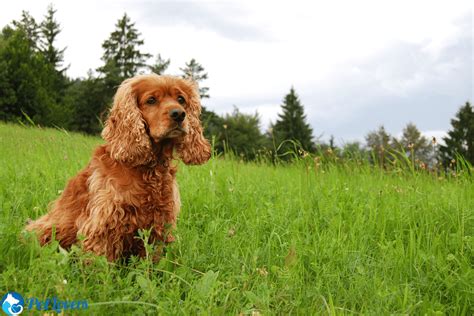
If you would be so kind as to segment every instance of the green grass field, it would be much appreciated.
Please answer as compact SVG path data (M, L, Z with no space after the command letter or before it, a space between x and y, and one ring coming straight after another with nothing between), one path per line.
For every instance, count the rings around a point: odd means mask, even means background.
M176 232L177 241L167 248L166 256L157 264L145 259L124 263L109 264L104 258L81 252L77 247L66 253L55 244L42 248L21 232L27 218L35 218L46 212L48 203L58 197L67 180L87 164L94 147L101 143L100 139L49 129L28 128L0 123L0 297L8 291L15 291L27 298L57 297L62 300L88 300L88 310L73 313L102 315L179 314L237 315L241 314L360 314L432 314L473 315L473 293L474 277L473 268L474 192L473 178L463 171L456 176L441 177L410 171L388 172L357 163L315 165L312 159L289 166L274 166L214 158L204 166L190 167L181 165L178 175L183 205Z

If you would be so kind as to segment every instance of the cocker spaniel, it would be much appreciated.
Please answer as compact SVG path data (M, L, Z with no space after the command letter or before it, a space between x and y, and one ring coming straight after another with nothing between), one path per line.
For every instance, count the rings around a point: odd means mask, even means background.
M171 162L176 154L185 164L203 164L210 158L211 154L209 142L204 138L200 121L201 106L197 85L184 78L153 75L140 75L124 81L117 90L109 117L101 134L106 143L96 149L90 162L80 173L70 180L61 196L53 203L49 213L25 226L27 231L35 231L42 245L49 242L54 236L63 248L68 248L79 240L79 236L83 236L82 247L99 255L105 255L109 261L132 255L145 256L145 248L142 240L136 238L138 229L152 229L150 241L172 242L174 238L169 231L175 225L180 208L180 197L175 177L178 168Z

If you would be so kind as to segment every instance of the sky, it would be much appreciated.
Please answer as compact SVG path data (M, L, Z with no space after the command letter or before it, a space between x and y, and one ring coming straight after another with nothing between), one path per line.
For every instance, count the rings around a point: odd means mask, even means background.
M313 129L315 138L326 142L332 134L338 144L354 141L363 141L366 134L382 125L394 136L399 136L407 123L412 122L428 137L435 136L439 139L451 128L450 121L466 101L473 102L473 9L470 1L403 1L337 1L225 1L159 1L143 0L101 1L93 0L71 1L16 0L12 1L0 1L0 28L20 17L22 10L26 10L39 21L43 18L49 3L53 3L62 31L58 37L57 47L66 47L65 62L70 65L67 74L72 77L86 77L89 69L93 70L102 65L102 42L108 38L118 20L126 11L145 40L142 51L172 59L168 74L178 74L185 63L194 58L203 65L210 78L201 84L210 88L210 99L202 100L205 106L221 115L232 112L235 105L242 112L252 114L257 111L261 118L261 129L266 130L271 122L276 122L284 96L294 87L304 107L308 122Z

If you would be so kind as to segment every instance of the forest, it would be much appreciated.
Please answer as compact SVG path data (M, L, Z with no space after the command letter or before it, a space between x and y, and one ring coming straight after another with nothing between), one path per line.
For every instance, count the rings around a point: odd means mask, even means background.
M166 74L171 61L158 53L154 56L142 49L145 40L127 13L118 19L113 32L103 42L102 67L89 71L86 78L71 78L66 75L69 65L64 59L65 48L57 47L57 38L62 28L55 16L57 10L50 4L41 22L37 21L27 11L23 11L20 18L3 27L0 36L0 120L10 122L62 129L95 135L100 133L115 91L122 81L137 74L147 73ZM262 131L259 113L248 114L242 112L234 105L234 112L220 115L205 107L206 99L212 98L212 91L205 82L209 75L197 60L191 59L180 68L180 76L191 78L199 83L203 109L202 118L206 136L213 144L217 154L231 154L243 160L289 161L307 154L336 156L340 159L364 158L378 165L385 166L401 157L411 159L419 168L447 167L461 157L470 164L474 163L474 111L469 101L459 107L457 114L451 121L452 127L443 139L429 139L423 135L414 123L409 121L400 137L391 136L382 125L377 127L365 135L365 143L354 141L337 145L333 134L326 143L319 136L315 137L314 128L307 123L304 106L293 86L282 98L281 107L276 122L271 123L267 130Z

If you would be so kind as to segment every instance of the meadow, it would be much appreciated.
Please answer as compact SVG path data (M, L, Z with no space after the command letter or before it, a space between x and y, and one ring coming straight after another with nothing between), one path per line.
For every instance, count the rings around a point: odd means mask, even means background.
M325 160L303 159L293 164L244 163L232 158L214 157L204 166L180 166L178 176L183 206L175 233L176 242L167 247L165 255L158 264L149 259L132 258L130 262L108 263L104 258L85 253L77 246L67 252L54 243L42 248L22 230L27 218L36 218L46 212L48 203L58 197L67 180L86 165L95 146L102 143L101 139L58 130L0 124L0 297L9 290L21 293L24 298L35 297L41 299L56 297L62 300L87 300L89 309L72 314L113 315L177 315L200 314L217 315L326 314L330 315L349 314L429 314L472 315L474 303L473 291L474 277L473 269L474 189L472 170L463 169L446 175L437 175L405 169L382 170L363 162L333 163Z

